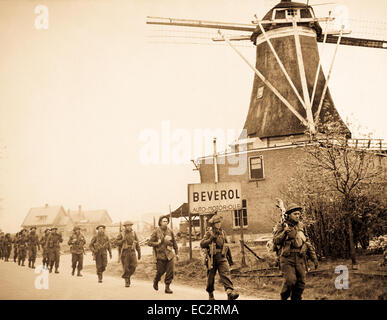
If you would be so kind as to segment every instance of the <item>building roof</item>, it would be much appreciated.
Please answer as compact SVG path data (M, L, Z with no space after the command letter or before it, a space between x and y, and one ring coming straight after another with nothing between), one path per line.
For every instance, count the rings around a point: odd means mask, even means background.
M63 216L66 214L62 206L47 206L41 207L31 208L29 211L22 224L23 227L34 226L42 226L58 224L59 225L63 225L67 223L67 221L63 221ZM61 210L63 214L61 217Z
M110 216L106 210L98 210L80 211L76 210L78 211L69 211L69 215L73 222L76 223L84 223L91 224L103 222L107 220L111 222L112 224L112 218L111 220Z

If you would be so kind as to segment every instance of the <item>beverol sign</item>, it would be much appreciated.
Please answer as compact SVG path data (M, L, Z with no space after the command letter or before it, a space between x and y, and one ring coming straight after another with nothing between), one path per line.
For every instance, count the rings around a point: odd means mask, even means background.
M216 211L221 211L238 210L242 208L241 184L237 182L231 182L229 183L213 183L191 184L188 185L188 189L189 209L191 213L196 214L212 213Z

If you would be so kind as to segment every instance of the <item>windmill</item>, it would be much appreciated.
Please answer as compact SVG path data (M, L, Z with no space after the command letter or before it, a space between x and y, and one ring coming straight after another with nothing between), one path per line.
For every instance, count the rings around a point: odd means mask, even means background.
M340 45L387 49L387 41L350 37L346 36L347 30L331 16L320 18L316 17L312 6L307 3L298 3L287 0L283 0L276 5L260 20L256 17L251 23L236 23L152 17L147 17L147 24L217 29L220 36L213 41L224 41L233 48L255 73L249 108L244 127L249 138L265 138L301 135L307 130L312 134L316 134L318 123L324 123L329 116L345 125L335 107L328 88L329 81L335 57L334 55L326 78L322 70L317 42L336 44L335 54ZM250 63L236 47L233 41L251 41L256 47L256 64ZM241 31L249 34L233 37L227 37L221 30ZM328 25L334 23L340 27L336 31L328 31Z

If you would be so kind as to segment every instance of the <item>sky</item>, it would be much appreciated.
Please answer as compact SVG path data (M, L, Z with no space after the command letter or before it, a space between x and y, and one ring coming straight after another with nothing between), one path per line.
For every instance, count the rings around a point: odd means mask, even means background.
M200 183L200 177L190 160L211 152L211 133L205 140L201 134L207 130L219 130L237 135L243 126L248 109L254 75L242 59L224 43L211 44L210 40L194 44L196 36L210 37L206 29L190 30L146 25L146 16L153 16L250 23L255 13L260 19L278 1L182 0L0 0L0 155L0 229L17 232L30 207L62 205L65 209L76 210L79 204L85 210L106 209L114 221L164 214L187 201L187 183ZM372 131L374 138L387 138L385 99L387 95L387 67L386 50L339 46L329 87L336 106L343 119L350 118L355 125L361 127L358 136ZM385 0L345 0L315 7L316 14L321 17L338 4L347 6L353 29L386 37L387 21L384 15L387 8ZM327 74L335 46L321 46L323 70ZM242 53L251 61L255 61L255 49L250 43L237 43ZM41 21L40 4L48 8L48 25ZM229 141L219 140L220 149ZM310 1L311 5L329 1ZM176 38L176 34L191 38Z

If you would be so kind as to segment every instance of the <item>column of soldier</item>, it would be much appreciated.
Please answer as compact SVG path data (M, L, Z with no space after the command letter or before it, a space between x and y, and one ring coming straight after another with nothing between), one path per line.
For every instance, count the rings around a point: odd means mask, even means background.
M273 242L280 259L280 267L284 276L284 283L280 295L282 300L286 300L290 297L295 300L299 300L305 287L306 266L304 262L306 253L311 256L317 269L318 263L317 258L312 245L306 237L304 228L299 219L302 208L296 205L291 205L289 209L283 212L283 221L274 228ZM59 273L60 245L63 241L62 235L57 232L57 228L46 229L40 240L36 233L36 228L32 227L29 233L26 228L17 233L13 240L9 234L0 233L0 258L9 261L13 243L13 260L23 267L28 252L28 264L29 268L35 268L36 252L42 248L43 265L51 273L55 265L55 273ZM218 273L227 295L228 300L236 300L240 294L235 290L231 280L229 266L233 265L231 251L228 247L226 233L221 227L222 217L216 213L208 222L210 226L200 243L206 254L205 264L207 269L207 284L206 289L210 300L214 300L214 284L216 273ZM174 261L178 259L178 248L173 231L168 227L169 221L169 216L161 216L158 223L159 227L155 229L147 243L153 248L156 259L156 272L153 282L153 288L158 292L158 285L161 278L165 273L165 293L172 294L170 287L174 274ZM115 240L119 250L119 259L122 263L123 271L122 277L125 281L125 287L130 287L130 279L137 267L137 261L141 259L141 249L137 235L132 228L133 224L130 220L123 224L124 228ZM107 265L107 252L112 260L110 239L105 233L106 226L100 225L96 228L97 233L92 239L89 246L96 264L96 269L99 283L102 283L103 275ZM77 268L77 276L81 277L86 242L85 238L81 233L80 228L76 226L68 241L72 257L72 276Z

